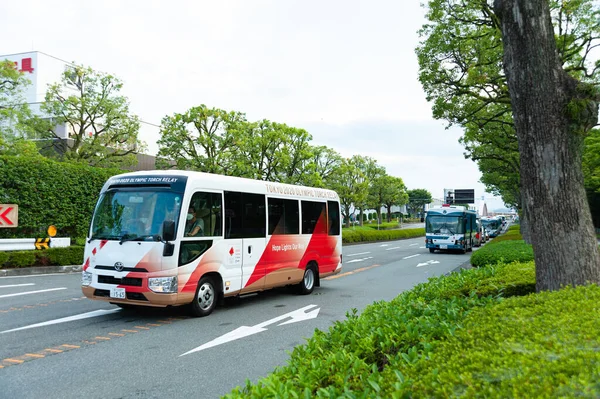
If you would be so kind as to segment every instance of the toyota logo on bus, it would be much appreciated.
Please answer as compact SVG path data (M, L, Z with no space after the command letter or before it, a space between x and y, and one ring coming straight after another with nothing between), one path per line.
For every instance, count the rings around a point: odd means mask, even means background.
M116 262L114 265L114 269L119 272L123 271L124 268L124 264L121 262Z

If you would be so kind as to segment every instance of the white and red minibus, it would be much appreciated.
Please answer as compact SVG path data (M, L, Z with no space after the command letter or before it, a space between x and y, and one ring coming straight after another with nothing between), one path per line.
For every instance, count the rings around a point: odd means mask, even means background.
M86 244L82 274L82 292L90 299L108 301L121 307L189 305L193 316L206 316L212 312L220 299L290 285L303 294L310 294L323 277L339 273L342 268L342 246L339 196L331 190L197 172L168 170L164 171L141 171L113 176L103 185L93 216Z

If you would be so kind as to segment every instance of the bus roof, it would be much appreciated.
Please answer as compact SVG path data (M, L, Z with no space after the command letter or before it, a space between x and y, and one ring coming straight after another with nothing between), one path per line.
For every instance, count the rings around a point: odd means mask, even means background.
M339 201L339 196L335 191L327 189L304 186L266 181L193 171L173 170L151 170L125 173L113 176L106 181L102 191L106 191L109 187L117 187L121 185L129 187L139 185L140 187L164 183L172 183L182 178L187 181L187 185L195 189L202 189L245 192L268 195L276 197L291 197L309 199L332 200Z

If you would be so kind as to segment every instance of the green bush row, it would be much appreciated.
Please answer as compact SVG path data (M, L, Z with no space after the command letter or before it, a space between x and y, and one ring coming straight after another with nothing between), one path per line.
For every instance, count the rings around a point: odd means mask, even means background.
M36 266L59 266L80 265L83 263L84 251L84 246L72 246L63 248L50 248L47 250L33 251L35 250L25 251L12 251L0 252L0 268L20 268Z
M0 229L0 238L45 237L47 227L52 224L58 228L58 237L85 237L90 224L92 214L102 186L109 177L124 172L118 169L96 168L81 164L61 162L42 157L30 157L0 156L0 204L19 204L19 228Z
M535 281L533 262L525 264L498 265L493 267L467 270L447 276L432 278L426 283L418 285L389 302L377 302L368 306L359 317L356 310L348 314L346 320L336 322L326 333L315 329L315 334L307 343L294 349L287 365L255 384L248 381L245 387L238 387L227 398L293 397L377 397L377 391L385 384L383 371L393 362L412 364L422 358L426 358L439 342L455 334L462 325L467 315L475 309L500 302L504 296L510 295L503 285L507 282L517 288L513 292L528 293L535 291ZM379 397L394 397L387 394Z
M356 229L357 230L344 229L342 235L342 243L348 243L369 242L378 241L393 240L411 238L425 236L425 228L417 228L415 229L380 230Z
M470 261L472 266L478 267L500 263L521 262L525 262L532 261L534 258L533 250L531 245L524 242L524 240L496 240L501 237L497 237L488 244L472 254Z
M595 398L600 397L600 336L600 287L595 284L583 287L567 288L559 291L534 294L523 297L512 297L492 306L480 307L468 314L459 329L435 346L426 358L422 357L410 365L403 361L391 362L382 374L380 396L385 397L457 397L520 398L561 397L567 398L582 397Z

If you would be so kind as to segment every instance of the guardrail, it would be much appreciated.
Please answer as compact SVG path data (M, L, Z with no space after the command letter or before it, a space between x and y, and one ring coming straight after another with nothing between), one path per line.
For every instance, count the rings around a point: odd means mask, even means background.
M48 247L52 248L65 247L69 247L71 244L71 240L69 236L65 238L51 238L47 243L45 239L28 238L18 239L0 239L0 251L29 250L34 250L40 248L44 248Z

